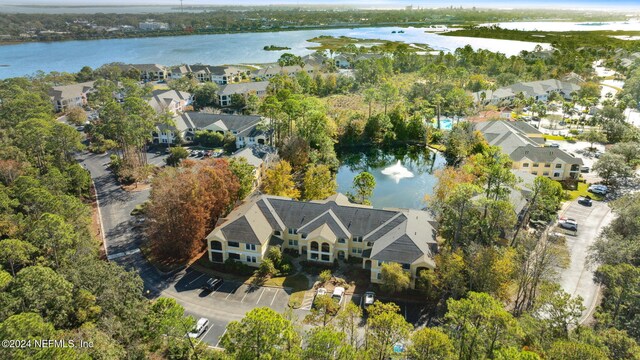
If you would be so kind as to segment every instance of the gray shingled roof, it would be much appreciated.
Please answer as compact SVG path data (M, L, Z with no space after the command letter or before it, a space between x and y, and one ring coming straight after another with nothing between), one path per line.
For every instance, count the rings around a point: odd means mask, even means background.
M582 159L573 156L558 148L544 147L539 146L544 143L544 139L539 131L528 124L521 121L512 122L510 121L499 120L475 123L475 128L482 133L489 144L493 146L499 146L503 153L508 154L513 161L519 161L526 157L534 162L545 163L552 163L558 160L570 164L582 164ZM538 137L528 137L533 135Z
M372 259L405 263L411 263L420 258L432 263L432 249L436 243L436 232L432 224L432 218L427 212L416 210L381 210L354 204L346 204L340 195L331 197L322 202L303 202L280 197L261 195L244 204L232 212L207 238L217 234L227 240L249 243L263 244L269 241L274 230L284 231L288 228L297 229L299 233L306 234L319 232L340 238L363 236L366 242L374 243L370 253Z
M552 163L557 162L557 160L570 164L575 164L582 165L583 163L582 159L570 155L564 151L557 148L547 147L537 147L530 145L528 145L517 149L509 155L515 161L520 161L526 158L536 163Z
M489 90L485 90L473 93L472 95L476 101L481 101L481 94L485 92L486 98L485 96L486 101L489 101L515 97L518 93L522 93L527 97L535 97L547 95L552 92L560 92L568 96L572 92L580 90L581 86L569 81L562 81L554 79L548 79L546 80L528 82L521 82L497 89L493 91Z
M57 101L71 98L75 98L87 93L92 89L93 89L94 81L73 84L53 87L49 90L49 94L53 100Z
M247 94L253 92L261 92L266 91L270 81L260 81L258 82L252 82L234 83L221 86L218 92L217 92L219 96L229 95L236 94Z
M255 136L262 133L262 131L257 130L257 125L261 123L263 117L257 116L221 114L215 114L199 112L185 112L181 117L181 121L185 123L186 128L203 129L215 123L220 122L221 126L229 131L235 131L237 136Z

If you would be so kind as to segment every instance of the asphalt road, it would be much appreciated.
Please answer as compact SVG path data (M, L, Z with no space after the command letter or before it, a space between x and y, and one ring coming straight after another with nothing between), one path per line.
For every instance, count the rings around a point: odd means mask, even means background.
M77 156L78 161L89 171L94 182L99 202L102 225L102 231L104 231L106 252L109 259L128 269L137 271L143 279L146 293L150 296L157 296L166 285L169 278L157 272L155 268L149 264L140 252L139 247L143 241L141 224L136 221L130 214L135 207L148 199L150 191L146 190L129 192L122 189L108 167L110 161L109 154L93 154L86 152ZM149 163L159 165L164 162L164 157L149 153L148 158Z
M561 213L560 217L573 218L578 222L578 232L558 230L566 235L567 245L570 255L570 265L561 271L560 284L565 291L573 296L582 296L586 309L583 313L582 322L589 317L597 305L598 301L599 287L594 282L593 277L594 267L587 263L589 247L594 243L602 228L611 222L613 215L607 203L598 201L593 201L593 206L589 207L578 204L577 201L572 201Z
M203 341L211 346L217 346L229 322L242 319L247 312L256 307L267 306L279 312L283 312L287 306L291 290L276 288L254 287L226 281L216 292L207 292L200 289L209 276L189 269L172 275L161 274L147 261L139 250L143 237L141 224L130 213L135 207L148 199L150 190L128 192L121 189L114 176L108 169L109 154L97 154L83 153L78 156L78 161L90 171L98 196L108 259L130 270L138 272L144 282L145 294L151 298L162 296L176 299L185 309L185 313L196 318L204 317L209 319L210 327L197 341ZM162 165L166 156L149 153L148 160L151 164Z

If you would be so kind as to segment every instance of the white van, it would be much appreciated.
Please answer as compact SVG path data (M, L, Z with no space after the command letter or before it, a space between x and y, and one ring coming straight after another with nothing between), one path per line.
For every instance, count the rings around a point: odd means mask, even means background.
M208 329L209 325L209 320L206 318L201 318L197 321L196 325L192 331L187 334L191 338L197 338L201 336Z

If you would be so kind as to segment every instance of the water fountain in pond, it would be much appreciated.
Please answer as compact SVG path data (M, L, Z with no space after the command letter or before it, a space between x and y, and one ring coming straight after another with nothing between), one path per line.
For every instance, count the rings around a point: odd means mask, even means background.
M396 164L388 167L382 170L381 173L390 177L395 180L396 183L399 183L400 180L404 178L410 178L414 177L414 174L401 164L399 159Z

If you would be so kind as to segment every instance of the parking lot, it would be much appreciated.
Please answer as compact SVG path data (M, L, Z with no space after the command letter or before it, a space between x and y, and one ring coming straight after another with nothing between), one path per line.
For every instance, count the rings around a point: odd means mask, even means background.
M414 303L403 301L393 300L382 297L376 297L377 300L387 303L388 302L392 302L400 307L400 313L405 319L408 322L415 325L419 325L421 322L422 315L424 308L423 304ZM308 291L305 295L301 308L297 311L302 319L311 309L315 294L313 291ZM363 294L346 294L341 306L343 309L349 301L362 308ZM366 320L366 313L363 314Z
M560 214L561 217L574 219L578 224L578 231L563 230L557 225L556 230L565 234L566 244L570 257L570 262L567 268L562 269L559 283L565 291L573 296L581 296L584 300L583 304L587 309L584 314L587 315L594 307L597 303L597 287L593 280L593 269L587 261L589 247L593 244L599 233L602 227L609 223L612 218L610 209L605 202L597 201L593 201L592 206L586 206L579 204L574 199Z
M405 301L393 300L387 298L381 297L376 297L376 300L385 303L393 302L400 307L400 314L404 317L406 321L414 325L419 325L422 313L424 306L423 304L413 303ZM351 299L352 302L361 307L362 307L362 302L364 298L363 294L354 294Z
M205 317L210 321L210 328L197 341L203 341L212 346L217 346L221 337L224 333L227 325L231 320L240 319L250 310L257 307L269 307L278 312L283 312L287 307L290 294L288 289L253 286L231 281L226 281L214 292L203 290L202 287L209 278L209 275L188 268L174 285L172 290L176 292L182 300L196 304L199 311L190 311L186 313L196 318Z

